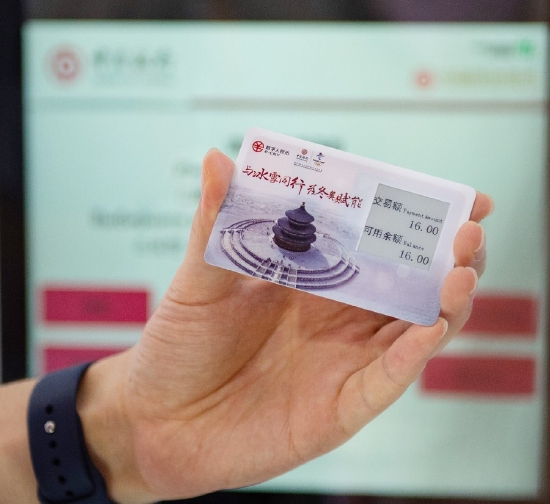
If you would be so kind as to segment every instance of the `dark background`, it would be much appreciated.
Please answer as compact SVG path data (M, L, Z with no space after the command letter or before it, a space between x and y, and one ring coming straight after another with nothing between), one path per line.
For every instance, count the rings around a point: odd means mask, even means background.
M549 22L550 9L546 0L310 0L306 2L256 0L149 0L128 1L102 0L0 0L0 268L2 381L9 381L26 377L26 336L24 217L21 81L21 54L20 31L21 23L26 19L162 19L322 21L483 22ZM550 504L548 464L544 464L544 491L537 501L513 500L500 501L460 499L405 498L393 497L221 492L185 501L200 504L340 504Z
M155 2L148 0L125 1L105 0L27 0L25 15L30 18L113 19L186 19L249 20L290 20L311 21L328 20L351 21L481 21L546 21L548 6L546 0L311 0L300 2L292 0L162 0Z

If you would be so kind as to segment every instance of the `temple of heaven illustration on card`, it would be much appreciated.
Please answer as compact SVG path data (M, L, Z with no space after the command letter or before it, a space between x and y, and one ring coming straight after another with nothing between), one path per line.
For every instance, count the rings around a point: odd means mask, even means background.
M354 257L343 244L328 234L320 232L313 223L315 219L302 203L299 207L285 211L285 215L275 220L256 218L241 220L223 228L220 232L220 244L224 253L234 265L248 274L286 286L305 290L337 287L347 282L360 272Z

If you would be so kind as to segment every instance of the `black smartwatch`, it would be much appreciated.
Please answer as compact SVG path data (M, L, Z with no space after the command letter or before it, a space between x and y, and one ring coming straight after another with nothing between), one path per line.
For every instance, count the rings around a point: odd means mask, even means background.
M48 374L39 381L32 392L29 404L27 417L29 441L32 463L38 484L38 499L43 504L113 504L108 496L103 478L90 459L85 443L81 422L76 410L76 396L80 380L91 363L86 363Z

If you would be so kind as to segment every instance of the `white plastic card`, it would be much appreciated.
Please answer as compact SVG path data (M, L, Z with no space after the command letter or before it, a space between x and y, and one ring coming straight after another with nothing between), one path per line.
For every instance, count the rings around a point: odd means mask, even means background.
M295 138L260 129L251 129L246 134L237 159L231 186L219 213L205 253L205 259L210 264L415 323L430 325L436 321L440 311L440 293L443 281L453 266L453 241L460 226L469 219L476 193L471 187Z

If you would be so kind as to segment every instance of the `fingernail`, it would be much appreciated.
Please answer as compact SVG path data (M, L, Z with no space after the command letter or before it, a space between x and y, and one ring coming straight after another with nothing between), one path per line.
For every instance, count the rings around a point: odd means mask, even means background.
M478 262L485 258L486 250L486 237L484 229L481 225L477 224L479 227L481 231L481 238L479 246L478 246L474 252L474 259L477 263Z
M475 269L470 267L465 268L469 270L473 273L475 279L473 288L471 290L469 293L469 295L471 298L476 291L478 283L478 279L479 281L478 275Z
M204 188L206 183L204 169L202 169L201 172L200 176L200 180L201 196L204 192Z
M203 168L201 171L201 193L204 192L204 188L208 178L207 173L204 172L207 171ZM204 163L204 159L206 159L209 154L216 152L221 152L219 149L215 148L210 148L206 153L203 158L203 165Z
M444 330L440 338L441 339L443 339L447 333L449 324L447 320L441 317L440 316L440 320L442 320L444 324Z
M495 206L494 200L490 197L489 196L491 203L491 207L487 215L488 216L489 216L494 212Z

